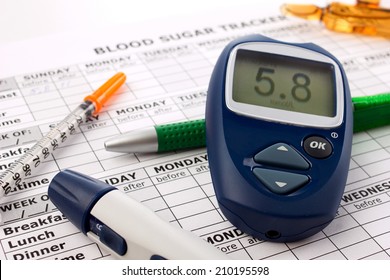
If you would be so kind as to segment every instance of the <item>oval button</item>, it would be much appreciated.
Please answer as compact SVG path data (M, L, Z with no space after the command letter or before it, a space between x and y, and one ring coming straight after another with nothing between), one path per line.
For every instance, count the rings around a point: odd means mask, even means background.
M329 157L332 153L333 152L333 148L330 142L324 138L319 136L312 136L304 140L304 149L306 153L315 158L322 159Z

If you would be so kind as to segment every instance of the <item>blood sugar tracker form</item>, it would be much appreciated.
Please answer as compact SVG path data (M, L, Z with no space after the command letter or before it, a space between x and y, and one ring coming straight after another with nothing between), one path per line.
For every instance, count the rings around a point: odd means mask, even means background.
M277 15L259 17L252 10L238 15L180 26L169 24L156 30L152 26L143 28L143 32L125 29L115 34L99 35L100 41L87 41L80 46L71 39L51 40L41 39L31 43L29 60L21 45L0 47L0 56L4 56L0 71L0 172L4 172L11 163L22 155L80 102L83 96L91 92L115 73L121 71L127 75L127 82L99 115L90 119L78 128L77 133L44 162L38 172L27 178L20 187L13 189L9 195L0 201L0 211L3 223L0 227L0 258L12 260L53 259L113 259L110 255L77 230L50 201L47 194L47 187L53 176L61 170L70 169L84 173L106 182L146 205L167 221L194 233L235 259L390 259L390 126L354 134L353 149L347 185L335 220L321 232L307 239L292 243L271 243L251 237L231 225L219 210L211 181L206 150L200 149L160 154L120 154L105 151L103 142L115 135L154 125L204 117L208 81L215 62L220 52L229 41L240 36L255 33L286 41L315 43L330 51L342 62L347 74L353 96L370 95L390 91L390 42L385 39L333 33L315 24ZM125 218L129 213L117 213Z

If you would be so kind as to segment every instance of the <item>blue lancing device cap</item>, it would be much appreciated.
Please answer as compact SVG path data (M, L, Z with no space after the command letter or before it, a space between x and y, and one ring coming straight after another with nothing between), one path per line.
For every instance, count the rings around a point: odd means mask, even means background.
M49 198L58 209L80 230L85 234L89 231L89 222L91 209L99 199L107 193L117 189L103 182L85 175L69 170L65 170L58 173L52 180L49 186L48 191Z

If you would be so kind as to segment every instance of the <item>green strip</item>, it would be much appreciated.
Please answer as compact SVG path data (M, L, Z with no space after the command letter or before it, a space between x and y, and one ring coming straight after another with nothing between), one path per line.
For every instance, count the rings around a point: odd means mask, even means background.
M171 151L181 149L187 149L206 146L206 138L205 123L204 119L197 120L177 123L156 126L155 128L157 133L158 141L158 152Z
M352 99L354 110L353 116L354 118L354 132L358 132L383 126L390 124L390 94L384 93L385 94L372 95L374 96L354 97Z

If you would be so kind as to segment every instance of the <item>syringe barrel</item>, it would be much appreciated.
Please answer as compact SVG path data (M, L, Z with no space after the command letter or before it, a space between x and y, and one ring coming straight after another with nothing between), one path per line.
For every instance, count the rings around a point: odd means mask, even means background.
M0 175L0 198L17 189L21 185L24 178L32 175L36 169L45 160L61 145L72 135L76 133L76 127L85 122L88 117L91 116L95 109L94 105L89 101L85 101L72 111L68 116L52 129L40 140L20 158L12 164L5 172Z

